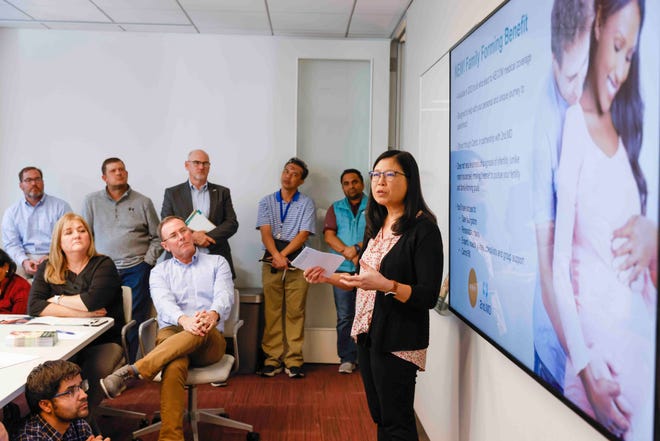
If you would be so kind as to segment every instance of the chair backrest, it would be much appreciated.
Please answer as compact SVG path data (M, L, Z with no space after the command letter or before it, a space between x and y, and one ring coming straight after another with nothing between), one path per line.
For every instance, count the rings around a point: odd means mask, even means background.
M127 286L122 286L122 301L124 317L126 323L130 322L132 318L132 289Z
M234 329L236 325L240 319L240 297L238 289L234 288L234 302L230 314L228 318L224 323L224 331L223 333L226 338L234 338Z

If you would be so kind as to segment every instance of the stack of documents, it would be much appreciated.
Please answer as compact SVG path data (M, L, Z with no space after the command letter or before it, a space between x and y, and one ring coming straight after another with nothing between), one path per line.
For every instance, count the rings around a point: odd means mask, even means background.
M6 337L6 346L13 346L23 347L28 346L37 346L41 347L48 346L54 346L58 340L58 335L56 331L27 331L17 330L15 331L11 331Z

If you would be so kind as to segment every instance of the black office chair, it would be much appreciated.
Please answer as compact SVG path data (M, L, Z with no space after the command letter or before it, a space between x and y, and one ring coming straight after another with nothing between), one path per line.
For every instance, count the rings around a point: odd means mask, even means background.
M259 441L259 434L253 431L253 425L229 419L224 408L198 409L197 404L197 384L212 384L216 386L225 386L231 373L236 372L239 367L238 344L237 333L244 322L239 318L240 300L238 290L234 290L234 304L229 317L225 322L223 335L228 339L233 339L234 355L226 354L217 362L207 366L190 368L186 382L188 393L188 407L186 415L192 429L194 441L199 441L198 422L204 422L225 427L234 428L247 431L247 441ZM155 318L151 318L140 325L139 330L140 352L144 355L155 347L158 325ZM135 441L140 436L160 430L162 422L158 421L151 425L135 431L132 435ZM154 377L154 381L161 381L161 373ZM159 419L155 415L154 420Z

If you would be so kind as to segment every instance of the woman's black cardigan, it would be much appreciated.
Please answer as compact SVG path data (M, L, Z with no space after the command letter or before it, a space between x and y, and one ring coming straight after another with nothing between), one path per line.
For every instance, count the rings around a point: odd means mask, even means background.
M411 295L407 302L403 303L395 299L393 295L384 295L382 291L377 292L372 320L368 335L363 334L358 337L358 343L378 351L387 352L417 350L427 348L429 343L429 309L434 308L437 302L442 281L443 267L443 249L441 235L437 224L424 216L420 216L412 227L403 233L399 240L382 259L380 266L380 273L387 278L412 287Z

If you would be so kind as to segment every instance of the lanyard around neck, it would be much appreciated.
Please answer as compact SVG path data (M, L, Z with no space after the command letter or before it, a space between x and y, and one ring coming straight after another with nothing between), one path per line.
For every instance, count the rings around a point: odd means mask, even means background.
M288 214L288 212L293 201L297 201L299 193L297 190L296 192L289 203L287 205L285 210L283 207L283 202L282 204L283 199L282 194L280 189L279 194L279 199L278 197L280 211L280 215L281 223L283 224Z

